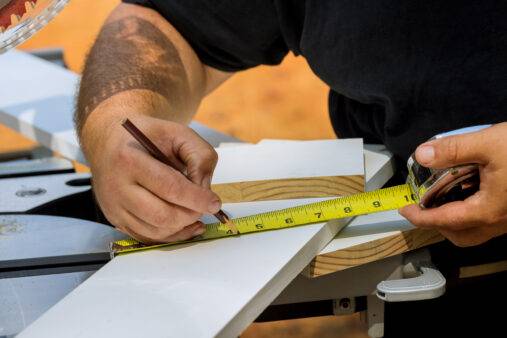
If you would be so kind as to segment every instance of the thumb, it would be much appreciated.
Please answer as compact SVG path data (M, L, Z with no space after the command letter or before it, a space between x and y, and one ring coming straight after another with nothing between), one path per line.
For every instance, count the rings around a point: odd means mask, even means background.
M429 168L447 168L458 165L471 163L486 164L488 154L487 145L483 131L478 132L449 136L427 142L420 145L416 150L415 154L417 162Z

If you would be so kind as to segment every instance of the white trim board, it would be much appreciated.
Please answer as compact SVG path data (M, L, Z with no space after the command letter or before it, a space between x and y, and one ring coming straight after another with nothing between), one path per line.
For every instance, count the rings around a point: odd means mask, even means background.
M177 249L159 250L117 257L96 273L21 333L19 337L159 337L210 337L214 336L235 337L258 316L314 256L316 247L323 247L338 230L340 224L318 225L274 232L200 243L197 247L191 245ZM284 248L280 248L281 235L291 238Z

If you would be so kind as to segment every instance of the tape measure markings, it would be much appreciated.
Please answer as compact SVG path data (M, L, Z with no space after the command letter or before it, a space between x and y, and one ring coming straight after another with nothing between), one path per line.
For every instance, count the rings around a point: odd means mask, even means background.
M334 219L349 217L390 210L397 209L410 204L416 203L415 196L408 184L396 186L318 202L237 218L232 220L241 234L245 234L263 231L279 229L328 221ZM143 250L147 250L180 244L226 237L235 236L226 225L218 223L206 224L206 230L204 234L189 240L157 245L145 245L133 239L122 240L111 243L111 252L112 256Z

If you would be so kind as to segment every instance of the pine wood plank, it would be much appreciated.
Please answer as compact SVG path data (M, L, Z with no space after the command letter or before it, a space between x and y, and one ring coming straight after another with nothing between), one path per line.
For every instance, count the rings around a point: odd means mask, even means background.
M222 146L217 149L219 161L213 175L212 188L225 202L242 202L344 196L364 191L364 170L360 164L364 161L362 153L363 144L361 139L333 139L331 140L294 141L261 142L255 145L245 145L233 147Z
M237 182L226 184L218 184L212 185L212 190L219 195L224 203L275 200L309 198L343 196L358 193L364 191L364 176L358 175L350 176L331 176L270 180L241 182Z
M443 238L436 230L412 229L376 240L357 245L330 253L316 256L304 273L311 277L316 277L343 270L352 267L368 263L388 257L423 247L443 240Z

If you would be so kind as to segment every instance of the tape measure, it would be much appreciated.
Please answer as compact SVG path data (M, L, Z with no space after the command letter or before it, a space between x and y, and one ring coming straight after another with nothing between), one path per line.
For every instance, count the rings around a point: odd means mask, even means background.
M413 193L412 189L409 184L396 186L319 202L238 218L230 220L237 226L239 234L245 234L323 222L335 219L343 218L396 209L418 202L417 195ZM225 225L220 223L206 224L206 231L201 235L190 240L156 245L146 245L133 239L119 240L111 244L111 252L112 256L143 250L165 247L178 244L227 237L236 235Z
M437 207L445 203L458 200L462 200L475 193L479 186L479 166L475 164L467 164L445 169L432 169L424 167L416 161L414 153L407 162L408 172L407 184L377 190L299 206L274 211L233 219L232 221L237 227L239 234L245 234L322 222L337 219L396 209L412 204L417 203L423 208ZM185 243L227 237L236 235L225 225L220 223L206 224L206 230L203 235L184 241L155 245L146 245L133 239L116 241L111 244L111 255L115 256L121 254L170 246ZM457 130L434 136L432 140L448 136L473 132L489 127L491 125L482 125Z

